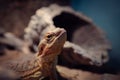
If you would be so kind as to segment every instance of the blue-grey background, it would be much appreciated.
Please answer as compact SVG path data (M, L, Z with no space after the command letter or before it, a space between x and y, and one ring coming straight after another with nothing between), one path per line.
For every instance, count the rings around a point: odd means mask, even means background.
M92 19L96 25L97 25L103 29L107 34L108 38L112 45L112 50L109 54L110 56L110 60L108 64L106 65L112 66L114 68L120 69L120 0L71 0L71 4L73 8L77 11L79 11L83 13L89 17L92 18Z

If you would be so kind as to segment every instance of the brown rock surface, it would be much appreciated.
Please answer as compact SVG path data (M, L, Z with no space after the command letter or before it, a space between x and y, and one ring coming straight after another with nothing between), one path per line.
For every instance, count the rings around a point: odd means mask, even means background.
M65 67L61 66L57 66L57 69L61 77L62 77L66 80L120 80L120 75L106 74L108 73L100 74L87 71L85 71L77 69L72 69Z

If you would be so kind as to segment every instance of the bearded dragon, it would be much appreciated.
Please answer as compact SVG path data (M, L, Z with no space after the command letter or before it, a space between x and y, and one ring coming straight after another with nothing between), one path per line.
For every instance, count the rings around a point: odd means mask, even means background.
M20 56L15 59L11 60L9 60L0 65L3 65L9 69L10 69L16 72L17 76L18 74L22 80L42 80L42 79L47 77L51 80L57 80L56 71L57 56L59 55L61 51L66 40L66 31L64 29L60 28L55 28L55 29L47 33L46 34L39 44L38 49L38 50L37 54L33 55L31 55L25 54L24 56Z

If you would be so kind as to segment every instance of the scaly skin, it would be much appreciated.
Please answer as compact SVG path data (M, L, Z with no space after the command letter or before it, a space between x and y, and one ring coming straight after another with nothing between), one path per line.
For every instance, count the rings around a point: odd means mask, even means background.
M65 30L60 28L57 28L52 31L47 33L43 39L40 43L38 47L38 51L37 55L24 55L24 57L20 57L20 59L18 58L11 61L5 62L7 63L3 65L10 69L11 69L17 73L15 74L21 75L19 76L23 79L21 80L40 80L47 77L51 80L57 80L56 71L55 66L56 68L57 58L57 57L61 51L66 40L66 32Z

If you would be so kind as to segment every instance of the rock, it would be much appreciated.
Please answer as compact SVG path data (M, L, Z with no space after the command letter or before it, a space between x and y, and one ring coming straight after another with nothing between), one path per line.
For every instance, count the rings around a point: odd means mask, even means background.
M115 75L106 73L100 74L91 72L77 69L72 69L62 66L57 66L57 69L59 74L63 79L68 80L120 80L120 75L116 74L118 75L113 74Z
M25 39L30 43L33 48L33 49L37 51L37 47L38 43L46 32L46 31L51 30L56 27L61 27L66 29L68 37L67 38L69 42L66 42L66 43L62 52L64 53L62 54L61 55L63 61L67 61L67 63L70 63L74 65L79 64L95 65L100 66L107 62L109 58L108 56L108 52L107 51L111 49L110 43L109 42L106 38L106 37L105 33L92 22L92 20L81 13L79 12L75 12L72 8L68 7L64 7L53 4L54 5L52 5L48 7L43 7L37 10L35 15L32 16L30 22L28 26L25 30Z
M11 33L7 32L1 32L0 35L1 35L0 38L0 55L5 54L3 53L7 53L3 51L10 50L14 50L12 51L16 50L22 53L27 54L31 53L29 48L29 44L26 44L28 43L23 40L19 38Z

